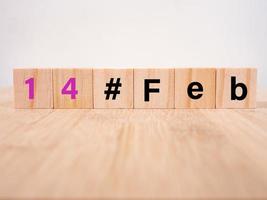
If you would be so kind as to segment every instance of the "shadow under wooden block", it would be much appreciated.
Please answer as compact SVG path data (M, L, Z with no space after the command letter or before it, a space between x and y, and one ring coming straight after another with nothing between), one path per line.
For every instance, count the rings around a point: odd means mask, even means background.
M216 68L181 68L179 69L175 69L175 108L215 108L216 96Z
M217 69L216 76L216 108L256 108L256 95L257 69L253 68L223 68L221 69Z
M52 80L52 69L14 69L13 72L14 91L15 103L15 108L53 108L53 103Z
M174 108L174 69L134 69L134 108Z
M93 108L93 97L92 74L92 69L53 69L53 77L54 99L54 108L71 108L75 109L86 108Z
M93 77L94 97L94 108L133 108L133 69L93 69Z

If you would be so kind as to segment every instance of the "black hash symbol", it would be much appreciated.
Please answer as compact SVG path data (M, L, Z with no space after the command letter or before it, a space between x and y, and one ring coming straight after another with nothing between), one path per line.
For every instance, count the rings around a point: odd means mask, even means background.
M120 82L120 78L117 78L116 83L114 83L114 78L111 78L109 83L106 83L107 90L104 91L104 94L106 94L106 100L109 100L111 94L112 96L113 94L112 99L112 100L116 100L117 93L118 94L120 94L119 86L120 87L123 85Z

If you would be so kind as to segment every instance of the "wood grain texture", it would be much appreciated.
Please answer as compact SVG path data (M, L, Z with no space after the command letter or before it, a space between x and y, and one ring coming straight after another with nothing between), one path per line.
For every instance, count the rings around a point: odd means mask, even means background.
M216 69L214 68L179 68L175 69L175 108L215 108L216 96ZM190 83L192 83L193 82L198 82L202 85L203 89L203 92L199 92L203 95L198 99L193 99L188 96L187 89Z
M217 69L216 78L216 108L256 108L256 104L257 78L257 69L253 68L223 68L221 69ZM247 87L247 92L248 90L247 96L244 100L238 101L240 100L231 100L231 76L235 76L236 78L236 82L239 83L239 82L244 83ZM240 90L238 90L239 88L237 90L238 95L240 95Z
M13 74L14 96L15 100L14 104L16 108L52 108L53 106L53 102L52 79L52 70L50 69L15 69L13 70ZM29 86L25 83L26 79L34 78L34 99L29 99Z
M80 69L76 68L74 69L53 69L53 77L54 99L54 108L93 108L93 86L92 69ZM70 78L75 78L76 80L76 89L78 92L75 99L71 99L71 95L64 95L60 92ZM70 90L71 86L67 89Z
M253 110L241 109L189 109L152 109L148 110L136 109L54 110L47 109L21 110L14 109L12 103L12 88L1 89L0 106L0 199L102 199L237 199L267 199L267 131L267 107ZM261 92L259 102L267 104L267 90Z
M133 69L94 69L93 71L94 95L94 108L133 108ZM103 91L107 90L106 83L109 83L111 78L114 78L114 84L117 80L117 78L120 78L121 87L119 87L120 94L117 94L116 99L112 101L112 96L111 94L109 100L106 100L106 95ZM114 90L114 88L111 89Z
M174 69L168 69L164 68L166 69L134 69L134 108L174 108L174 76L175 74ZM159 88L160 92L158 93L150 93L149 97L149 101L144 101L144 80L146 79L160 79L160 83L156 83L150 84L150 88Z

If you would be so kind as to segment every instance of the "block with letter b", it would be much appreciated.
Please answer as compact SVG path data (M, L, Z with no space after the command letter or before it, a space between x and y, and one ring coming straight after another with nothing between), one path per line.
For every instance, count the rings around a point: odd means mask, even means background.
M57 68L59 69L53 69L53 78L54 100L54 108L78 108L76 109L85 108L93 108L93 98L92 73L92 69L81 69L77 68L73 69L63 69Z
M216 108L256 108L256 88L257 70L254 68L223 68L221 69L217 69L216 78Z
M134 108L174 108L174 69L135 69L134 72Z
M215 108L216 94L216 68L177 68L175 71L175 108Z

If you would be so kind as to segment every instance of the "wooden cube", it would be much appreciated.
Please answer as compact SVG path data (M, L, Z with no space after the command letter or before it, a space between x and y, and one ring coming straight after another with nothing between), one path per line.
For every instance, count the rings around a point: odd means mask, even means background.
M254 68L223 68L221 69L217 69L216 78L216 108L256 108L256 88L257 70Z
M92 74L92 69L82 69L76 68L74 69L53 69L53 77L54 99L54 108L71 108L75 109L86 108L93 108L93 97Z
M53 103L52 80L52 69L14 69L13 72L14 89L15 103L15 108L53 108Z
M216 68L182 68L180 69L175 69L175 108L215 108L216 96Z
M174 69L135 69L134 72L134 108L174 108Z
M133 69L94 69L93 72L94 94L94 108L133 108Z

